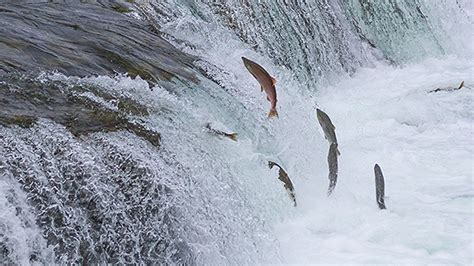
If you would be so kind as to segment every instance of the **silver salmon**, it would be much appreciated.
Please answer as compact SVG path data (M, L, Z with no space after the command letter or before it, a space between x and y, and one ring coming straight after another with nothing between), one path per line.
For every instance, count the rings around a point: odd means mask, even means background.
M276 163L271 161L268 161L269 168L271 169L274 167L272 166L277 166L279 169L279 180L284 183L284 187L286 190L290 198L294 203L295 208L297 206L296 197L293 184L292 183L289 177L282 167Z
M208 131L214 135L218 135L221 136L226 137L234 141L237 141L237 133L228 133L215 129L211 127L210 123L207 123L205 127L209 130Z
M429 91L429 93L443 91L452 91L459 90L467 86L464 86L464 81L462 81L458 87L450 88L452 87L444 88L438 88L434 90Z
M378 164L375 164L374 169L375 176L376 194L376 200L379 208L382 209L386 209L386 207L384 201L384 188L385 190L384 181L384 177L380 167Z
M338 144L335 131L335 127L332 122L328 115L326 113L319 109L317 109L317 117L320 124L323 130L325 137L328 141L331 144L336 143L334 144ZM337 150L337 154L340 155L340 153L338 149Z
M328 153L328 157L327 158L329 170L328 179L329 179L328 196L331 195L336 185L338 174L338 166L337 143L332 143L330 146Z

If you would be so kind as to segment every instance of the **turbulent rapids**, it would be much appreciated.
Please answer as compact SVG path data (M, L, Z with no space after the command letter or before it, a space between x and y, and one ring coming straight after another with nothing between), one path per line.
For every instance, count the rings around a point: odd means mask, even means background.
M0 1L0 264L187 264L237 265L303 263L472 264L473 144L472 140L474 69L474 5L469 1L409 1L323 0L301 1L279 0L244 1L220 0L93 1L89 3L36 1ZM266 101L258 83L241 60L248 57L267 71L266 88L275 90ZM319 124L316 110L324 110L337 128L337 139L330 140L332 159L328 157L329 146ZM382 166L375 191L374 164ZM270 99L272 111L278 109L278 118L267 119ZM328 162L334 184L328 197ZM438 88L457 88L430 93Z

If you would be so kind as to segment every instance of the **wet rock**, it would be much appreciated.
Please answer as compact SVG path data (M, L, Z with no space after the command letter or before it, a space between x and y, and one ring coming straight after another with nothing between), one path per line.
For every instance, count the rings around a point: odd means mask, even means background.
M155 146L159 147L161 138L160 134L138 123L129 121L127 114L144 116L148 114L147 108L131 99L115 97L97 88L87 87L88 92L96 93L98 97L104 97L105 99L118 101L118 110L109 109L86 97L82 97L78 92L82 92L86 89L79 85L64 89L68 86L58 81L41 82L33 79L11 75L1 77L5 81L0 84L0 98L4 99L0 103L0 126L17 125L24 128L33 126L38 118L47 118L63 125L73 134L77 136L98 132L111 132L121 130L126 130L148 141Z
M37 118L31 116L23 115L14 115L14 114L10 116L0 116L0 125L7 126L11 125L15 125L19 126L23 128L28 128L33 126L37 120Z
M132 99L124 97L113 95L97 87L84 85L79 83L74 89L75 91L84 93L91 92L107 101L116 102L117 108L121 111L128 114L132 115L141 116L146 116L150 114L147 107Z
M114 75L118 73L126 73L133 77L139 76L153 85L159 82L166 82L178 79L188 82L198 82L193 65L195 58L181 52L161 37L161 33L156 29L150 31L147 22L135 19L125 14L132 12L133 4L122 1L98 2L100 3L31 3L27 5L14 3L0 4L0 51L0 72L18 72L49 71L56 70L64 74L78 76L103 75Z

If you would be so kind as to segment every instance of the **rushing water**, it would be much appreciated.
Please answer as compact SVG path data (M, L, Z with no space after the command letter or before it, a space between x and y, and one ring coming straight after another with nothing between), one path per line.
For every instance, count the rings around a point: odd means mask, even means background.
M336 1L315 0L311 1L199 1L169 0L165 1L102 1L91 3L0 2L0 261L7 264L56 263L237 264L276 263L472 263L472 144L473 94L469 89L451 93L427 94L433 87L454 86L462 80L473 87L473 4L469 1ZM327 143L319 132L314 107L326 109L335 124L340 144L340 179L333 196L327 199ZM277 79L279 119L266 119L269 104L242 63L242 55L260 63ZM378 161L386 174L387 212L376 209L372 167ZM295 209L277 178L277 171L268 169L268 159L285 167L295 186L298 205ZM219 130L238 132L238 142L210 135L204 127L207 122Z

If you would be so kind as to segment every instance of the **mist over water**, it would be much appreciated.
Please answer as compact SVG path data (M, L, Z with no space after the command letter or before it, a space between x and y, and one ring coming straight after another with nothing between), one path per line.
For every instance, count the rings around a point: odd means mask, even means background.
M0 261L9 264L91 263L170 264L287 264L291 263L382 264L445 264L464 265L472 263L473 184L472 157L473 92L468 88L451 92L427 93L435 88L456 87L463 79L467 87L474 87L473 40L473 4L469 1L268 1L166 1L149 1L47 4L40 1L24 4L0 3L0 191ZM332 196L328 197L327 143L316 118L316 107L326 111L335 125L340 149L338 183ZM243 66L242 56L258 62L276 79L279 119L267 119L269 105L257 82ZM384 172L387 210L381 211L376 205L373 166L377 162ZM295 187L298 205L295 209L278 178L278 170L268 168L269 159L285 168ZM204 128L207 123L220 130L239 133L237 142L211 135Z

